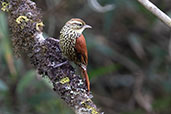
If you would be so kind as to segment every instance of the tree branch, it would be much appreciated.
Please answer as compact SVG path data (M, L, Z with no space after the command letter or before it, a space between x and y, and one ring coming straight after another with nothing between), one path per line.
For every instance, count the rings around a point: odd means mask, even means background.
M49 38L45 39L42 34L43 26L43 24L41 18L42 17L39 10L37 8L35 3L29 0L12 0L8 3L4 2L1 0L2 6L3 11L7 11L9 15L8 16L9 25L11 33L12 40L14 48L14 50L17 54L21 56L25 54L30 58L30 62L34 65L40 75L45 75L49 78L53 85L54 89L59 96L74 110L76 114L102 114L96 107L96 106L91 99L92 95L88 92L87 93L87 89L86 85L80 76L76 75L75 72L74 68L68 63L60 67L56 67L58 64L66 61L66 59L62 57L62 55L59 46L59 42L58 40L53 38Z
M152 3L148 0L138 0L139 2L140 3L147 9L155 15L167 25L170 27L171 27L171 18L168 16L157 7Z

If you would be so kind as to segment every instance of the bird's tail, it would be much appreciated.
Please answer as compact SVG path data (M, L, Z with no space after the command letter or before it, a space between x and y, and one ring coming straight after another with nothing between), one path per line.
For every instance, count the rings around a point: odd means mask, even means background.
M86 83L88 91L90 91L90 85L89 78L87 72L87 70L83 68L81 68L82 72L83 75L86 81Z

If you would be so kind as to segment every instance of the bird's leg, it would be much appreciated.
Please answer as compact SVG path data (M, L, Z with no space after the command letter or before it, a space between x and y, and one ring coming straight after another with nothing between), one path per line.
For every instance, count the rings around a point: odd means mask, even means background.
M62 67L60 66L64 65L68 63L68 60L67 60L64 62L60 63L56 65L50 65L53 66L55 68Z
M48 38L56 42L59 42L59 40L54 38Z

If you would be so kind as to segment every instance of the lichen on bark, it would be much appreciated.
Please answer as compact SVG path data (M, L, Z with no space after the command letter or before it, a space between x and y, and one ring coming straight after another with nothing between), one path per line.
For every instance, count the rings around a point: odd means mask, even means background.
M11 38L13 45L15 53L19 56L22 56L23 54L27 55L30 59L30 61L38 71L39 75L45 75L49 78L53 85L53 90L74 110L76 114L101 114L103 113L99 111L96 106L91 99L93 97L91 93L87 91L86 85L84 80L78 75L75 74L75 69L71 66L69 62L59 67L56 67L58 64L67 61L62 55L62 54L59 47L59 43L57 39L53 38L50 37L45 39L42 34L43 26L41 18L42 18L41 14L39 9L37 8L35 3L29 0L15 0L3 1L1 0L1 3L6 3L9 5L4 6L2 5L3 9L4 8L8 10L3 10L8 12L9 27L11 32Z

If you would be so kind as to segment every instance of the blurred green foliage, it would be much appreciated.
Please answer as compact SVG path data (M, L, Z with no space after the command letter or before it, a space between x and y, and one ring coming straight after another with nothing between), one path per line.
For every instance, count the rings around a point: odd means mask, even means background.
M88 30L84 32L86 38L89 54L89 62L88 69L91 80L92 90L95 95L94 101L98 104L106 114L142 114L146 113L142 106L137 103L134 97L135 82L136 78L133 71L132 64L134 64L142 70L145 75L141 89L143 94L147 93L152 99L152 105L154 113L161 114L170 114L171 100L171 71L170 58L168 54L168 46L169 38L171 33L169 28L158 20L158 19L136 1L130 0L98 0L101 5L111 4L115 4L115 9L108 12L102 13L97 12L90 8L86 0L78 0L74 1L66 0L34 0L41 9L42 9L43 19L46 26L44 31L46 35L52 36L58 38L60 29L66 21L73 17L78 17L84 19L89 24L93 26L93 30ZM19 59L13 54L7 19L7 15L3 12L0 11L0 114L18 114L22 113L29 114L73 114L72 110L53 92L51 84L48 79L37 75L35 70L34 70L25 56ZM165 12L171 12L171 1L169 0L162 1L158 0L154 0L154 3Z
M111 64L113 65L110 65L102 67L95 69L94 68L91 73L91 70L89 74L91 77L90 76L90 80L92 76L93 77L102 76L108 73L114 72L114 71L119 69L119 64L118 66L115 64Z

